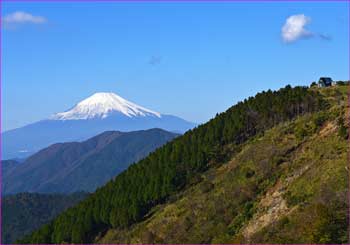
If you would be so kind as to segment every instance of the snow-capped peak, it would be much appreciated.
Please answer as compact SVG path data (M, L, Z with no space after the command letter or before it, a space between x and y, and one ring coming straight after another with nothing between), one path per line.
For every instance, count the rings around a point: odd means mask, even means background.
M91 96L80 102L75 106L71 109L65 112L58 113L53 115L50 119L57 120L75 120L84 119L101 118L105 118L112 113L120 113L124 115L129 117L146 116L150 116L161 117L161 114L145 108L126 100L123 98L113 93L99 92L101 93L96 93Z

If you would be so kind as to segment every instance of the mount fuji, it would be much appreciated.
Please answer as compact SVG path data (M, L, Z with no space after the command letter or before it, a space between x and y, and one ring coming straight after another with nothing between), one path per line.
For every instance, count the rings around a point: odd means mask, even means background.
M73 141L82 141L105 131L109 131L116 130L125 132L155 128L159 128L178 133L182 133L196 126L196 124L172 115L167 115L156 112L138 105L123 98L116 94L100 92L93 95L83 100L67 111L54 114L48 118L19 128L3 132L2 135L2 159L20 158L24 158L53 143Z
M76 106L69 110L65 112L55 114L50 118L53 120L73 120L92 119L99 118L103 119L109 116L114 113L126 116L130 118L135 117L155 117L162 118L161 114L150 110L128 101L121 97L113 93L95 93L95 94L77 104Z

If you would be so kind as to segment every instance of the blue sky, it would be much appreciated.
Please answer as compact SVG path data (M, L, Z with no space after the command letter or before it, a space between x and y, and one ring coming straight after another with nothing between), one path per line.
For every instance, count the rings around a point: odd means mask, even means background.
M45 118L56 112L67 110L82 99L96 92L114 92L131 101L162 113L176 115L195 122L204 122L237 102L262 90L277 89L287 84L306 85L322 76L330 76L336 80L344 80L349 78L349 24L348 3L301 3L239 3L235 2L207 3L194 2L190 3L176 2L121 3L115 2L95 3L91 2L61 3L44 3L4 2L2 6L2 131L14 128Z

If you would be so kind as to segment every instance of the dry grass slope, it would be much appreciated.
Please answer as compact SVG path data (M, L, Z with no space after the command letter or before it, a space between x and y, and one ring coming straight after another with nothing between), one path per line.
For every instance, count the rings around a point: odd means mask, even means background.
M349 120L344 115L348 113L347 96L348 86L340 86L335 88L328 88L320 91L327 97L331 107L325 111L301 117L291 122L282 124L252 139L243 145L230 161L209 170L198 177L198 181L168 200L165 204L156 206L143 221L123 230L110 230L96 238L96 242L103 243L348 243L347 232L348 228L347 219L347 194L349 179L349 169L347 165L347 155L348 149L346 137L342 131L343 128L349 129Z

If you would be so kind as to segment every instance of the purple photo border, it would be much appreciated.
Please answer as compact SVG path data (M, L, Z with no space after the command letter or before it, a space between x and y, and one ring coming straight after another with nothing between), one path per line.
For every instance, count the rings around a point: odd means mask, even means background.
M34 0L0 0L0 63L0 160L1 164L0 169L0 244L2 244L2 159L2 94L2 36L3 32L2 21L2 3L5 2L97 2L101 3L108 2L199 2L210 2L214 3L227 2L247 2L252 3L265 2L269 3L278 2L315 2L313 3L322 2L348 2L348 28L350 27L350 0L99 0ZM348 173L348 191L347 195L348 199L348 217L347 215L348 224L350 224L350 173ZM349 28L348 31L348 80L350 80L350 33ZM348 169L350 169L350 137L348 137L348 146L347 153ZM347 100L348 104L348 110L350 110L350 86L348 92L348 96ZM350 230L348 230L348 241L350 241ZM93 245L91 244L74 244L77 245ZM344 114L346 115L350 115L350 111ZM102 245L112 245L110 244L99 244ZM198 244L187 244L190 245L200 245ZM264 244L267 245L276 245L274 244ZM295 245L293 244L283 244L286 245ZM248 244L240 244L243 245L250 245ZM42 244L45 245L50 245L48 244Z
M350 39L350 30L349 32L350 24L350 1L348 1L348 46L348 80L350 80L350 43L349 45ZM349 183L348 190L348 194L347 192L348 200L348 204L347 202L348 208L348 214L347 219L349 227L350 225L350 174L349 171L347 175L348 179L348 185ZM349 138L350 133L348 130L348 138L347 153L347 157L348 169L350 169L350 136ZM348 105L347 110L349 110L345 112L345 116L350 116L350 87L348 90L348 95L347 99ZM350 230L348 230L348 242L350 242Z

